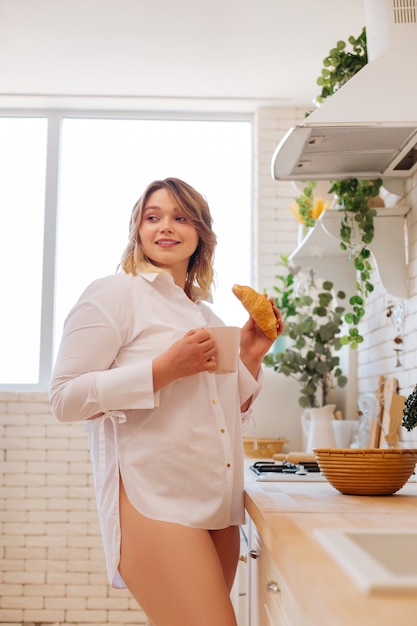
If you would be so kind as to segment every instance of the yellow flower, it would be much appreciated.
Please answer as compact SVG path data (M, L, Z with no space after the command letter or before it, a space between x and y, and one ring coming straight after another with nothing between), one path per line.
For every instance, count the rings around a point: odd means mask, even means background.
M289 207L290 209L297 219L299 223L303 223L303 221L299 213L299 206L297 205L292 205Z
M316 220L319 218L323 211L328 209L330 206L330 202L318 197L313 199L313 206L309 209L308 216L310 218ZM304 224L304 218L300 214L300 207L297 203L296 205L290 205L290 209L300 224ZM312 201L308 200L310 206Z
M317 220L319 218L323 211L327 210L330 206L330 202L326 201L322 198L314 198L313 208L310 211L310 217L311 217Z

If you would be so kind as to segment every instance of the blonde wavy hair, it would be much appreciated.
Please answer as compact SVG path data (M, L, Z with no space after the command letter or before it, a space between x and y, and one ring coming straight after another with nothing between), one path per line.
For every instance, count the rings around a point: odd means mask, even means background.
M198 232L199 238L197 247L189 262L184 290L188 297L194 300L197 296L205 300L209 297L214 278L213 264L215 247L217 240L212 228L212 219L208 204L204 197L188 184L178 178L167 178L162 180L157 180L149 184L142 195L133 207L130 222L129 240L121 259L120 266L126 273L134 275L141 271L145 272L166 271L154 265L150 259L144 254L140 238L139 230L144 210L151 195L156 191L162 189L166 190L176 205Z

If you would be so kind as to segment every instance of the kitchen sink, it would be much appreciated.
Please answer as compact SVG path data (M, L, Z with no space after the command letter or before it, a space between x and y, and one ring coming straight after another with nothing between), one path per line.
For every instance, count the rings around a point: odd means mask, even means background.
M417 588L417 530L347 529L314 529L314 536L319 543L338 564L352 580L360 590L365 592L392 591L398 590L415 592Z

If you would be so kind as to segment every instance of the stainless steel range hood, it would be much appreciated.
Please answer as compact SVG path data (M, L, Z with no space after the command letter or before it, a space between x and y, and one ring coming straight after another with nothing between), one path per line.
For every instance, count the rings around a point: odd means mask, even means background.
M417 15L416 0L365 0L368 59L368 64L300 124L290 129L275 150L272 161L272 177L278 180L330 180L350 178L369 179L379 178L388 179L405 179L417 172L417 85L416 81L417 39Z

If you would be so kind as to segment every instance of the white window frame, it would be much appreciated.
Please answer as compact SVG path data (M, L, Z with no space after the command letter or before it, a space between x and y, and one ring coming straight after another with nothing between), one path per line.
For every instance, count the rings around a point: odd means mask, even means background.
M1 109L0 117L29 118L41 117L47 119L47 161L46 165L44 229L42 278L41 323L39 358L39 379L37 383L0 384L0 391L46 391L49 385L49 381L53 366L54 340L54 315L56 254L60 161L60 151L62 132L62 122L64 118L93 119L116 119L182 121L212 121L216 122L229 121L242 121L252 123L252 145L253 143L253 115L249 113L188 113L145 112L59 109L60 110ZM254 250L253 232L254 216L253 206L254 191L252 183L251 200L252 225L250 247ZM252 263L251 270L252 280L255 269Z

